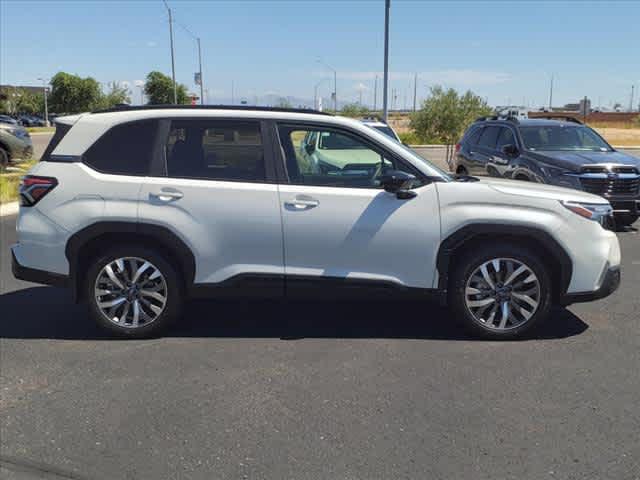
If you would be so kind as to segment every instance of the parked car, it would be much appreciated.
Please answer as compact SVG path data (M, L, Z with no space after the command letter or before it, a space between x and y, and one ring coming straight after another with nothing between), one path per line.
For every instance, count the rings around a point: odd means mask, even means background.
M381 132L385 134L398 142L402 143L399 137L393 128L386 123L381 120L377 118L368 117L361 120L364 124Z
M17 125L18 123L15 119L10 116L6 115L0 115L0 124L4 124Z
M18 117L18 123L23 126L28 127L34 127L45 126L45 121L39 117L32 115L22 115Z
M472 124L456 146L455 171L459 174L486 175L554 185L581 190L604 197L612 204L618 225L630 225L638 219L640 212L640 159L623 153L613 148L594 130L572 118L559 119L526 119L483 117Z
M33 147L31 138L27 130L16 123L5 123L0 121L0 169L4 169L12 163L16 163L20 161L29 159L33 154Z
M611 207L605 198L583 192L532 183L452 177L398 142L356 120L309 111L264 108L147 106L108 110L58 119L56 132L40 162L32 168L20 187L21 206L17 224L18 243L12 247L13 274L20 279L70 288L74 299L88 302L90 314L100 325L127 337L156 335L179 315L181 304L188 298L311 296L331 299L364 295L367 302L381 298L434 298L447 305L474 334L499 339L518 337L549 317L550 307L593 300L609 295L619 286L621 254L617 236L610 230ZM315 168L303 152L309 144L322 151L325 142L342 147L328 162L332 168ZM429 307L410 313L426 321L446 321L443 317L428 319Z

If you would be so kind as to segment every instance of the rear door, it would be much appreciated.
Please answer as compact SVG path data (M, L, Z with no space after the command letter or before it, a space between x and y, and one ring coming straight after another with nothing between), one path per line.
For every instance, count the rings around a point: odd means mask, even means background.
M164 138L161 147L161 164L143 186L140 199L139 216L141 222L165 226L175 232L193 251L196 263L195 282L201 286L237 286L249 281L269 280L269 288L263 290L264 295L282 291L284 267L281 222L277 188L272 171L272 149L264 134L263 123L258 120L228 120L212 118L163 120Z
M487 169L495 154L497 139L501 126L489 125L484 128L480 137L477 145L474 149L474 173L481 175L489 173Z
M488 168L490 173L500 177L503 177L510 168L512 157L503 152L503 148L508 145L517 146L517 143L514 131L509 127L503 126L500 130L497 140L496 147L493 157L491 160Z

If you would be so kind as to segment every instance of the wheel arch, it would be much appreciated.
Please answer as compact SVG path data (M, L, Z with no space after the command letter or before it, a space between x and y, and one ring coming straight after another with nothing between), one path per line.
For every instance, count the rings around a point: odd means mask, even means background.
M65 250L65 254L69 263L69 283L74 299L81 300L83 290L81 286L88 267L88 262L98 254L106 249L115 245L133 243L158 250L172 262L181 275L185 292L193 284L195 277L195 258L191 250L182 239L166 227L152 224L125 222L114 222L109 221L94 223L77 232L69 238Z
M466 249L478 247L489 241L510 241L530 249L539 254L543 263L548 267L553 283L553 297L555 301L566 293L573 274L573 265L570 257L564 248L546 231L533 227L483 223L467 225L456 231L450 235L442 242L437 255L437 268L439 276L438 289L441 293L441 299L446 300L449 286L450 273L455 263L457 254Z

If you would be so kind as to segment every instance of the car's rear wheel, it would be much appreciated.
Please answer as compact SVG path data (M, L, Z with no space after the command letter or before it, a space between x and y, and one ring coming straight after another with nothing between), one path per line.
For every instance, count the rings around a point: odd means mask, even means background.
M175 268L161 254L146 248L121 246L114 249L96 259L88 270L86 278L86 296L88 300L90 312L99 325L121 336L138 338L155 336L162 332L178 315L182 299L179 277Z
M449 301L456 315L473 334L486 338L501 339L513 339L521 336L548 316L551 303L551 280L547 269L537 254L527 249L508 243L500 243L484 248L477 248L463 256L454 266Z

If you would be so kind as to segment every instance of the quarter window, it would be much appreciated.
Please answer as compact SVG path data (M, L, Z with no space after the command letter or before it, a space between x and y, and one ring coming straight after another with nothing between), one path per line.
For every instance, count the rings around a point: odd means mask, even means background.
M167 164L167 173L169 177L237 181L265 181L265 161L259 122L233 122L214 120L179 120L172 122L165 149Z
M156 120L148 120L121 124L116 126L109 130L89 148L83 156L83 161L95 169L103 173L139 176L143 176L148 174L150 162L153 156L154 144L156 138L157 124Z
M477 145L479 141L480 135L482 134L483 128L476 128L475 130L471 132L468 138L468 143L471 145Z
M309 129L287 126L279 126L279 135L285 159L290 182L295 184L357 188L381 188L379 177L389 170L402 170L415 175L416 173L378 150L354 135L333 130ZM416 179L416 186L421 182Z

